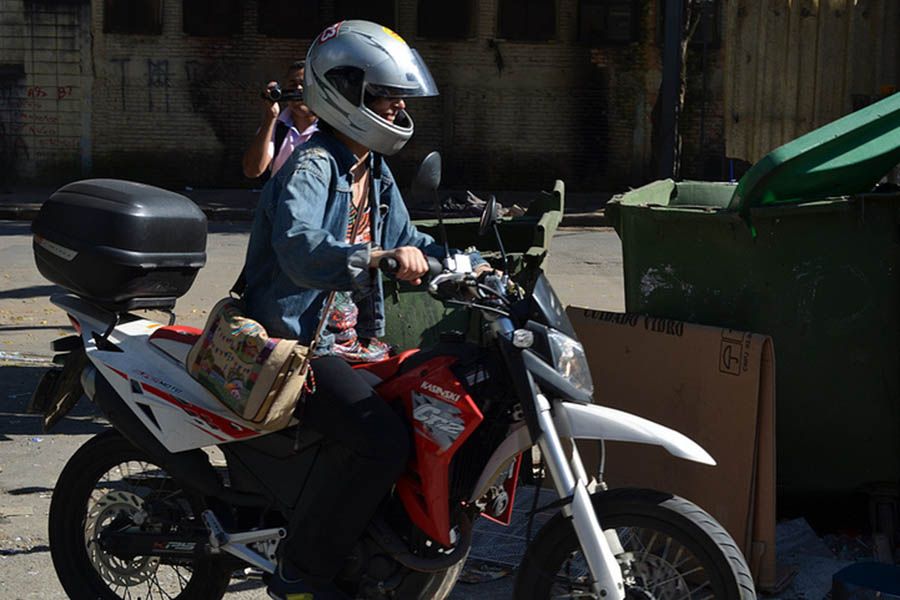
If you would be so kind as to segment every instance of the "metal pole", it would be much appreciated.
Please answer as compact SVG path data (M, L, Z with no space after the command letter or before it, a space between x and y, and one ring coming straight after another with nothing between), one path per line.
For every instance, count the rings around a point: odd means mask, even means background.
M708 82L707 63L708 41L712 32L711 20L715 17L710 15L710 3L704 0L699 6L701 13L699 28L701 35L703 35L701 64L702 76L701 102L700 121L700 137L698 153L698 168L701 180L706 178L705 169L706 145L705 126L705 122L707 103L707 92Z
M661 102L659 147L659 179L674 178L678 117L677 113L681 71L681 54L680 49L683 23L683 0L665 0L665 6L663 69L661 91Z

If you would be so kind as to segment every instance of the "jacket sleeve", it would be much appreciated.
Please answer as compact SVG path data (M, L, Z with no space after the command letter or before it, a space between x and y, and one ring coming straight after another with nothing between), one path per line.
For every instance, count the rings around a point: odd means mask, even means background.
M283 187L274 194L272 202L267 208L272 226L271 243L281 268L297 286L308 289L337 290L367 289L371 284L368 268L370 248L368 244L350 244L338 240L323 228L326 211L332 201L329 186L330 179L328 159L312 157L299 160L294 172L286 178Z

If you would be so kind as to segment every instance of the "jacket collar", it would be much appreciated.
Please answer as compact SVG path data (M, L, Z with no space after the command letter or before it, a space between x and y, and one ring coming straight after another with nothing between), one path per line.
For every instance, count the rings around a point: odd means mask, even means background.
M319 130L314 134L312 139L328 151L337 163L338 169L341 174L347 174L354 165L358 162L357 158L345 144L329 133L324 131Z
M331 154L337 164L338 172L344 175L348 175L352 167L358 162L357 158L347 146L330 133L318 129L310 140L317 143ZM377 160L379 165L383 160L382 156L370 150L369 155L368 164L373 173L381 172L381 169L374 169Z

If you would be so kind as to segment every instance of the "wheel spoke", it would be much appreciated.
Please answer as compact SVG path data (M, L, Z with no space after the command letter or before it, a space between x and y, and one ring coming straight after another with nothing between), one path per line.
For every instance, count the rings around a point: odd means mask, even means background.
M174 598L171 594L167 593L162 587L159 582L158 575L154 575L151 580L156 586L160 593L170 600Z
M686 576L694 573L703 571L703 567L698 567L686 572L682 573L678 573L671 577L667 579L661 581L655 582L655 587L662 587L672 583L676 581L683 580ZM705 585L697 589L702 589Z
M667 557L669 552L671 548L672 542L673 541L671 537L667 537L664 544L663 551L659 556L663 561L668 562Z
M699 590L709 586L709 582L700 587L694 590L690 590L684 595L679 597L677 600L708 600L710 599L715 600L715 594L711 593L710 594L701 598L697 597L696 595Z
M627 598L654 598L658 600L696 600L717 597L706 566L680 539L653 527L643 526L620 527L615 527L622 546L632 556L631 569L628 580L631 591ZM557 565L556 575L551 577L552 598L580 598L595 597L589 578L585 581L586 566L580 550L575 550ZM573 537L573 542L577 543L577 538Z
M181 568L177 567L173 569L176 575L179 579L179 581L182 585L182 590L188 583L190 578L185 577L181 572Z
M658 536L658 532L653 532L653 536L651 538L650 543L645 546L643 556L641 560L644 561L646 560L650 553Z

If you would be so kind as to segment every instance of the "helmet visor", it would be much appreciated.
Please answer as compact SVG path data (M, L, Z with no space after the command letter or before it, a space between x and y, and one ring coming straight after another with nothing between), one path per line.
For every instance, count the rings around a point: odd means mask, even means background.
M366 93L376 97L401 98L437 96L439 92L431 74L421 57L415 49L410 48L410 52L407 56L400 59L388 59L370 69L369 73L371 80L366 82Z

